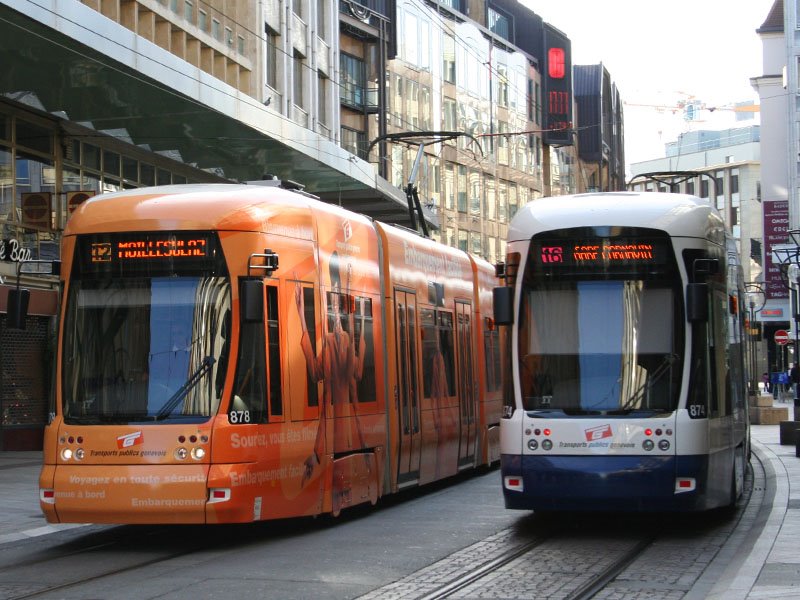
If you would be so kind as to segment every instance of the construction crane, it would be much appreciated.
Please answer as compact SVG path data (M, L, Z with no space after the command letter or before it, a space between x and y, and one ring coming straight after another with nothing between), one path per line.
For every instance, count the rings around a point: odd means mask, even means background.
M710 106L692 96L688 96L687 100L679 100L674 105L658 104L648 104L636 103L624 101L624 106L652 108L660 112L670 112L674 115L682 111L684 120L689 121L698 121L698 115L699 111L707 111L711 113L718 111L729 111L743 113L751 113L760 112L760 106L756 104L746 104L738 105L732 104L716 106Z

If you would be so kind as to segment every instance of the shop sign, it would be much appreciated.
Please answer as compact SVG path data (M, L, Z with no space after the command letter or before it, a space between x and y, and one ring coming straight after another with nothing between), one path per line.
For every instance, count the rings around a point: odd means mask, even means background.
M8 239L0 239L0 261L17 263L31 260L32 256L31 249L23 247L21 242L13 238Z

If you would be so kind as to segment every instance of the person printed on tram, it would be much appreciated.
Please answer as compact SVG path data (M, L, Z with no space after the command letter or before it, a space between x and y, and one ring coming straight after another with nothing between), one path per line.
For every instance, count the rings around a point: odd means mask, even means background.
M331 285L328 312L330 317L328 330L323 337L320 355L315 355L305 318L303 290L300 282L296 282L295 299L302 329L301 346L306 362L309 377L315 382L323 382L323 403L313 452L304 462L303 484L309 480L320 463L320 457L325 451L325 436L326 406L332 406L334 419L346 415L345 403L349 403L354 416L359 448L363 448L363 438L355 409L357 401L357 382L361 380L363 374L365 350L364 315L361 315L361 332L357 348L351 334L342 327L342 298L349 299L351 267L347 264L345 288L342 292L340 266L340 261L337 251L330 256L329 268ZM348 310L348 325L351 333L354 329L354 315ZM348 438L353 434L349 426L346 431ZM352 439L347 439L348 445L352 448Z

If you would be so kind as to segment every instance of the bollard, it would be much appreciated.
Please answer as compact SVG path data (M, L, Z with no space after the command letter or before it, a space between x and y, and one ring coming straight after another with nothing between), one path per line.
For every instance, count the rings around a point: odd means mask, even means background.
M800 430L796 430L795 433L795 446L796 444L795 453L796 457L800 458Z

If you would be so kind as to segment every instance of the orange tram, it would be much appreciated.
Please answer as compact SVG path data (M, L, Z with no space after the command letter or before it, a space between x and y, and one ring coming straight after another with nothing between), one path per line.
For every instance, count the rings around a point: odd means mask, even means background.
M55 411L45 435L39 502L48 522L141 523L232 523L338 512L411 486L419 486L498 460L501 392L497 333L491 320L495 270L489 263L400 228L387 225L276 185L203 184L149 188L104 195L88 200L73 214L63 235L62 272L63 297L59 324Z

